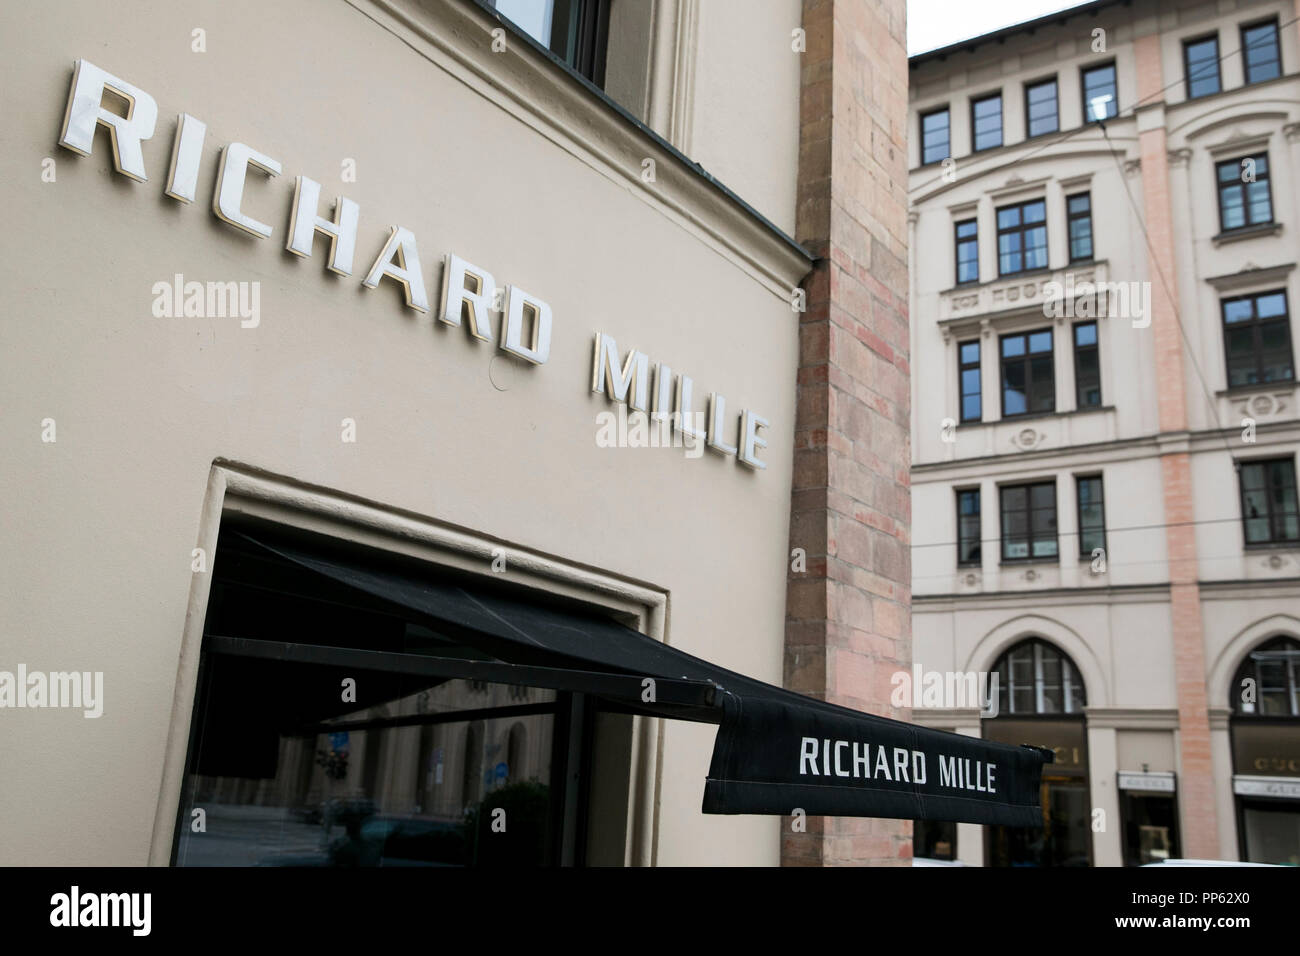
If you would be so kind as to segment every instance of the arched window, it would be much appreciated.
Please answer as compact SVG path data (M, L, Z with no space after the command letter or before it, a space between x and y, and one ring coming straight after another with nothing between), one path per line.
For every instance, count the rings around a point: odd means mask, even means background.
M1038 638L1030 638L1008 649L996 662L994 669L998 676L999 690L999 714L1082 714L1086 702L1085 689L1081 676L1070 658L1054 646Z
M1236 714L1272 717L1300 717L1300 641L1290 637L1281 636L1265 641L1250 652L1238 668L1229 692Z

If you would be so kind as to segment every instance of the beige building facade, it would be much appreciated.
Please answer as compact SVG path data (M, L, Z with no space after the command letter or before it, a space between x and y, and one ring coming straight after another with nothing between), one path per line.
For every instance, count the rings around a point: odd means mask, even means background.
M417 856L487 834L483 795L509 785L544 833L536 860L636 865L908 862L910 834L904 822L818 822L796 842L780 817L700 813L715 727L630 713L581 712L565 694L472 677L423 682L356 653L358 633L376 653L453 653L456 631L430 633L355 582L377 568L616 624L748 676L861 708L884 699L852 679L909 660L907 444L904 5L779 2L445 2L390 0L118 6L73 1L3 8L4 86L17 105L4 125L0 164L11 225L0 241L10 284L3 335L5 557L0 670L81 674L99 707L7 706L0 724L4 864L312 863L365 857L375 832ZM850 162L842 99L854 94L893 141L881 163ZM818 422L838 388L869 402L878 376L890 393L851 421ZM628 413L678 413L665 447L651 447ZM873 34L876 90L857 89L852 61ZM865 509L824 505L851 500L874 475L891 494ZM882 302L876 344L842 332L878 322L851 294ZM887 435L878 457L826 467ZM450 832L478 807L478 831ZM682 428L699 428L701 445L682 448ZM355 587L322 583L348 566ZM873 605L848 634L836 622Z
M988 865L1127 865L1184 857L1295 863L1300 849L1300 549L1295 478L1300 436L1294 358L1300 180L1300 12L1292 2L1100 2L912 58L909 127L911 290L913 341L914 648L917 670L999 673L998 716L973 706L917 709L916 720L986 738L1016 727L1058 751L1045 788L1045 839L966 825L918 834L917 853Z

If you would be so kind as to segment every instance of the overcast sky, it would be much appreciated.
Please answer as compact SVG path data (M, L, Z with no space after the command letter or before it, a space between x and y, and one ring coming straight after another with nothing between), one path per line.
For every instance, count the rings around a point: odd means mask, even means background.
M1073 7L1081 5L1080 0L907 0L908 55L924 52Z

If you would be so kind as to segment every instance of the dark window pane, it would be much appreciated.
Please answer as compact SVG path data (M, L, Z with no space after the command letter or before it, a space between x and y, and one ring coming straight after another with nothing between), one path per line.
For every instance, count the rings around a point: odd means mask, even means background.
M921 120L922 128L922 163L927 164L941 161L950 157L949 114L947 108L923 116Z
M1001 342L1002 364L1003 416L1011 416L1033 412L1049 412L1055 410L1055 390L1051 330L1043 330L1031 333L1004 337Z
M972 110L973 118L973 147L975 151L996 147L1002 145L1002 117L1001 98L1000 94L974 102Z
M1240 468L1242 513L1245 539L1248 544L1262 544L1294 541L1300 539L1300 518L1297 514L1297 492L1294 459L1285 458L1262 462L1242 463Z
M1284 292L1270 292L1252 296L1246 296L1224 301L1222 307L1224 326L1224 345L1229 387L1295 380L1290 325Z
M1027 135L1031 137L1057 131L1058 127L1057 84L1054 80L1027 87Z
M1049 412L1054 410L1055 386L1054 388L1053 360L1051 356L1031 359L1030 410L1037 412Z
M1101 403L1101 396L1096 323L1082 323L1074 327L1076 391L1076 403L1079 408L1098 407Z
M1025 269L1047 268L1047 236L1045 226L1026 231L1025 238L1025 254L1024 265Z
M1270 80L1281 75L1277 22L1271 22L1246 28L1242 32L1242 45L1245 58L1246 83L1250 84Z
M1243 464L1241 470L1242 488L1254 490L1263 488L1265 483L1265 474L1264 465L1257 463Z
M1246 210L1244 200L1243 189L1241 185L1233 185L1222 188L1220 192L1220 204L1223 230L1239 228L1246 224Z
M1047 267L1047 233L1045 223L1045 200L1036 200L999 209L997 213L998 231L999 274L1004 275Z
M1071 262L1093 258L1092 229L1090 195L1085 193L1067 197L1067 217Z
M978 490L965 490L958 493L959 518L958 527L959 540L958 559L960 564L978 564L980 560L980 494Z
M1092 121L1108 119L1117 115L1118 111L1115 66L1112 64L1083 71L1083 91L1085 106L1085 121Z
M1053 485L1049 484L1040 484L1031 487L1031 493L1030 502L1032 507L1038 509L1049 507L1054 507L1055 497L1055 489Z
M1190 43L1185 46L1188 98L1194 98L1219 92L1220 87L1217 38L1212 37Z
M1004 394L1003 398L1004 408L1004 415L1009 416L1027 413L1028 409L1023 383L1017 384L1011 380L1009 375L1007 382L1004 386Z
M1270 222L1272 218L1271 200L1269 186L1267 181L1257 181L1246 185L1246 202L1248 218L1252 224L1258 224Z
M1001 506L1002 549L1004 561L1031 558L1051 558L1057 555L1057 531L1054 482L1044 482L1031 485L1009 486L1002 489Z

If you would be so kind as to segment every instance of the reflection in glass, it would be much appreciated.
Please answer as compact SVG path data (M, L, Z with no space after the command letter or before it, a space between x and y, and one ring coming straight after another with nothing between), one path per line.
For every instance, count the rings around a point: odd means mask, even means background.
M178 865L363 866L529 865L549 863L552 851L551 753L556 692L473 681L362 672L213 655L208 660L196 741L184 787L185 806L203 809L204 829L197 831L182 818L176 860ZM336 704L344 676L356 679L358 701L373 700L367 706ZM504 833L491 829L496 812L504 811L510 825Z

